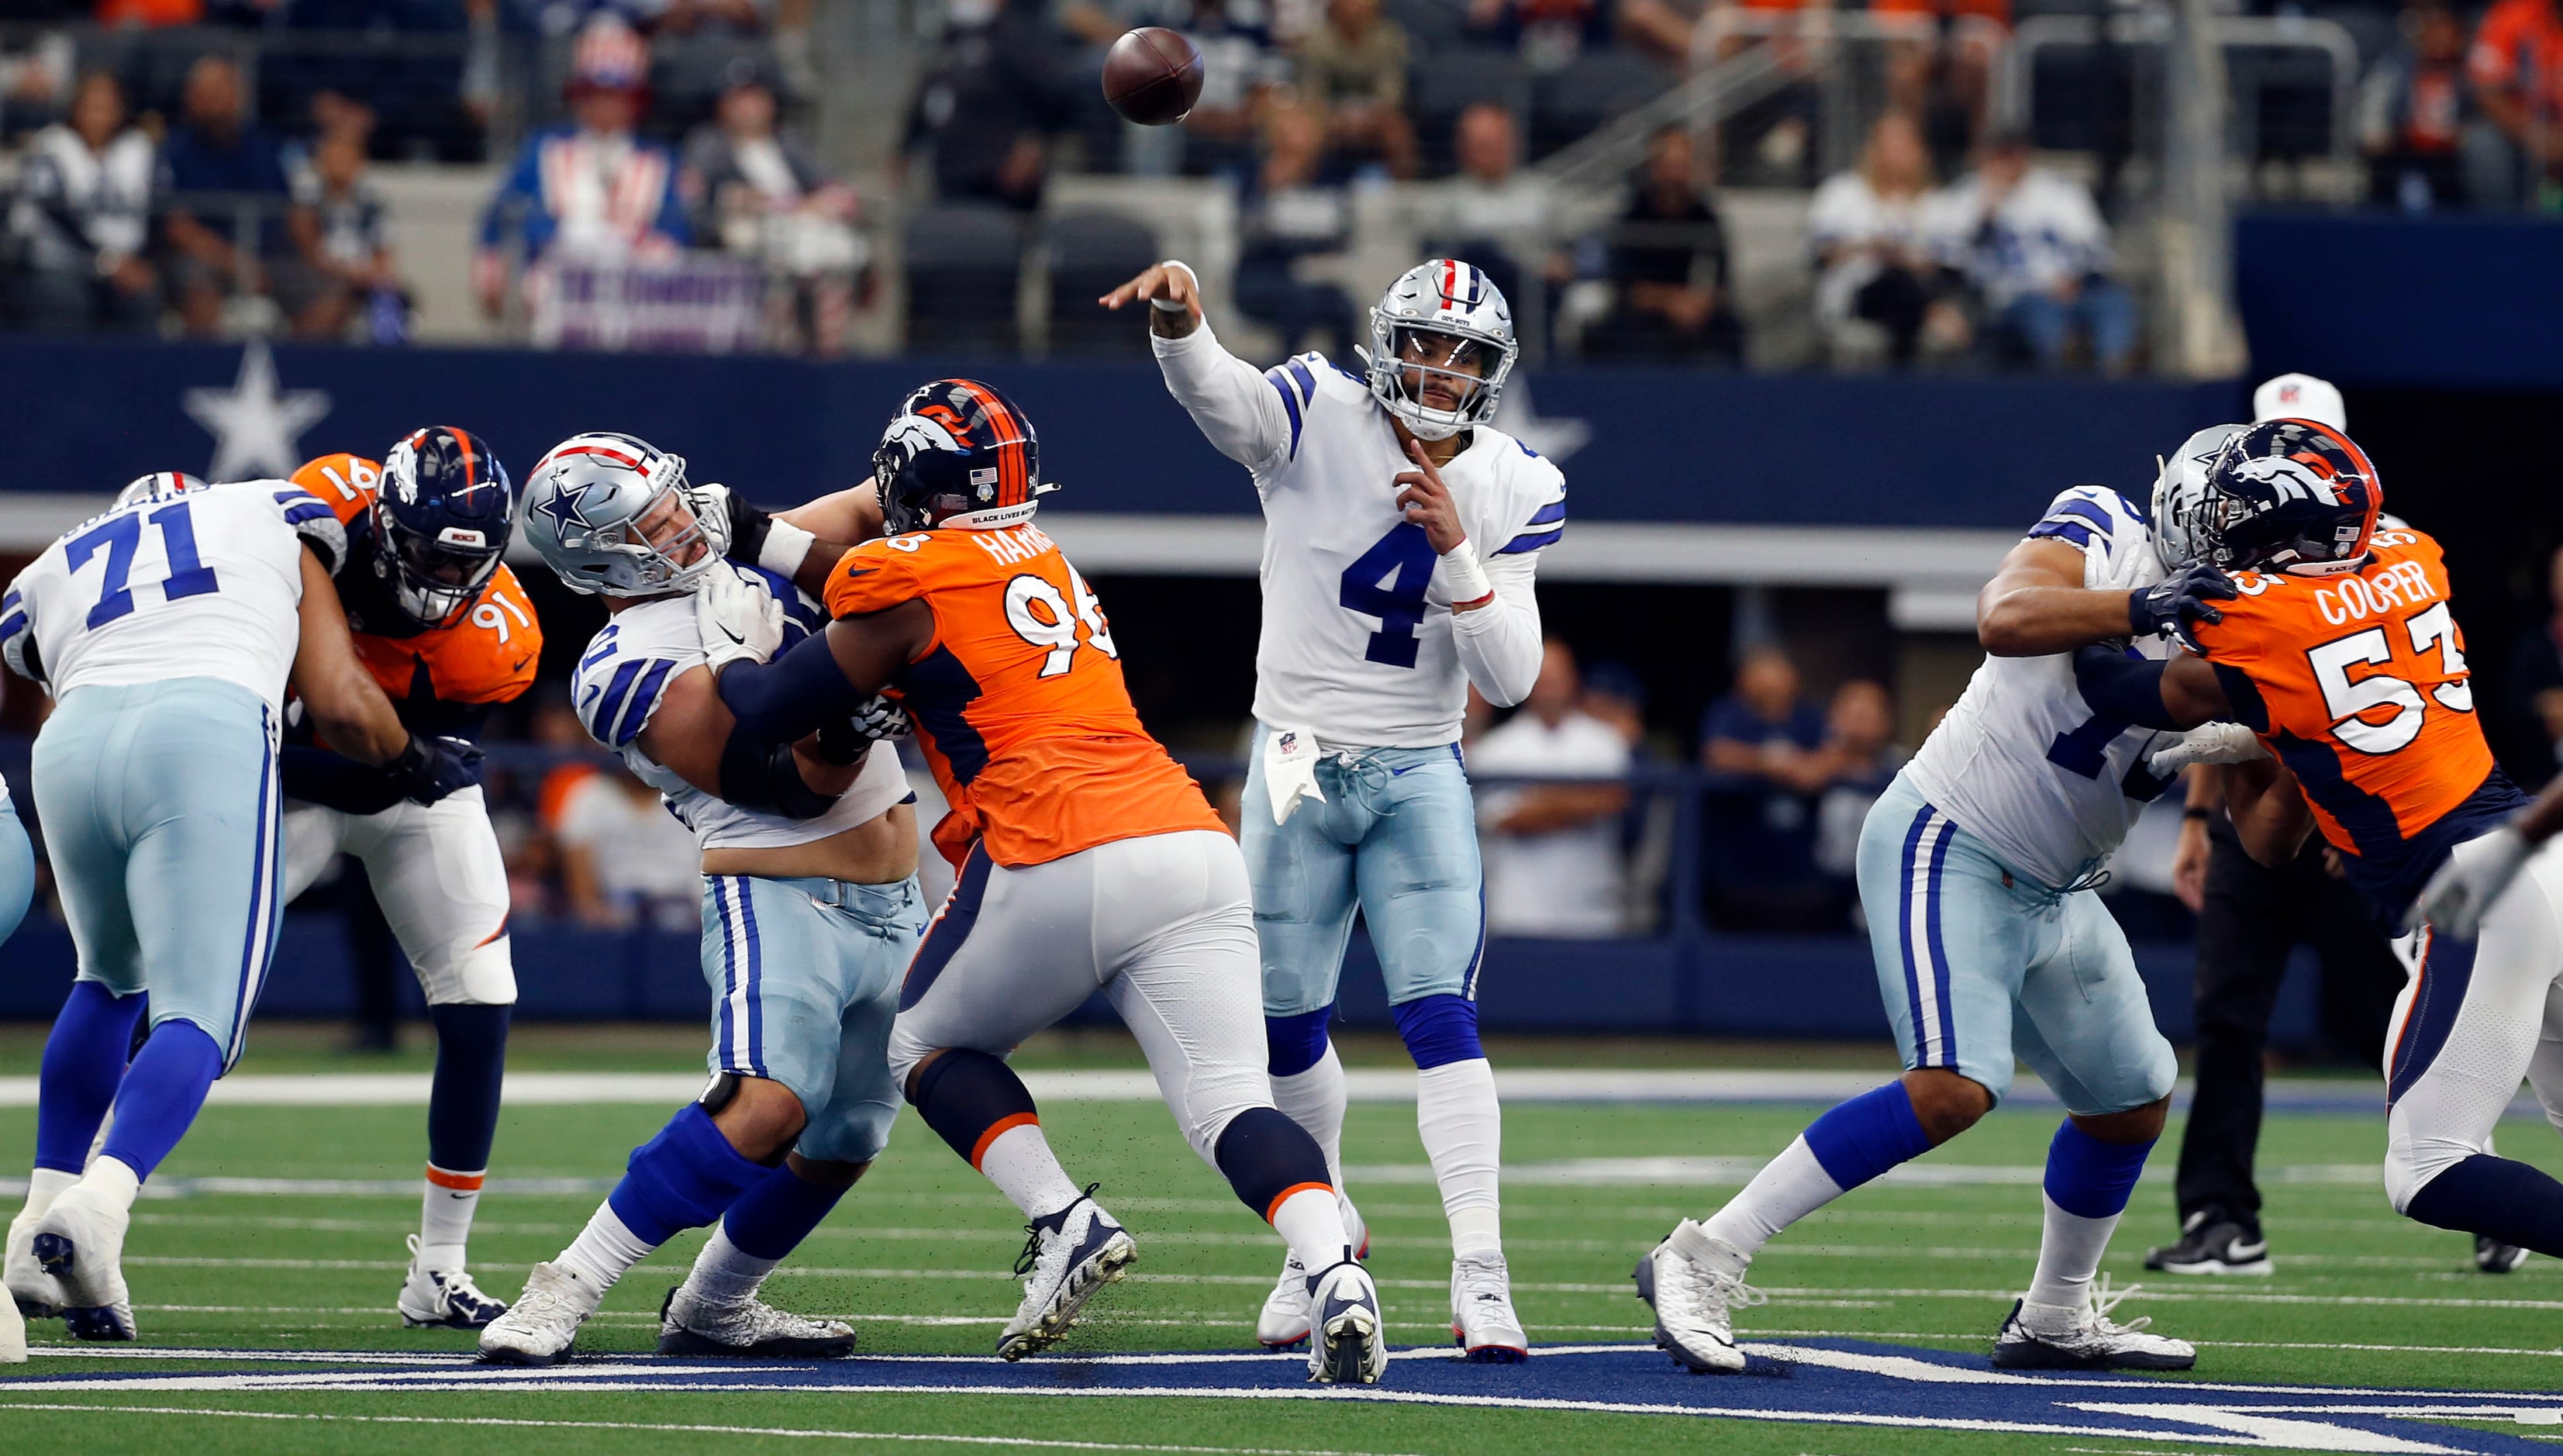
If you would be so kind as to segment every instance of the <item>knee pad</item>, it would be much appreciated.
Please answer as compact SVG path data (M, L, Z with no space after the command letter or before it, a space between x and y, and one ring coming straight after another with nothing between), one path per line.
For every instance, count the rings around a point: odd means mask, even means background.
M1306 1072L1322 1059L1327 1045L1327 1026L1334 1007L1330 1004L1313 1011L1282 1015L1267 1015L1268 1075L1276 1078L1291 1076Z
M680 1231L711 1223L744 1191L766 1176L770 1170L738 1153L699 1104L690 1104L629 1157L626 1174L609 1196L608 1203L633 1233L656 1246Z
M1398 1030L1419 1070L1427 1070L1452 1063L1484 1058L1479 1037L1478 1008L1474 1002L1460 995L1445 994L1424 997L1391 1008Z

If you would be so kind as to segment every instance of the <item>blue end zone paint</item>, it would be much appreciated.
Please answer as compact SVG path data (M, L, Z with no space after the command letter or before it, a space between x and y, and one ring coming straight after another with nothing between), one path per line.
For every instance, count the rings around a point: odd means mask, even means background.
M1452 1407L1541 1409L1915 1428L2003 1431L2297 1450L2553 1455L2551 1446L2525 1437L2451 1425L2450 1420L2513 1422L2522 1411L2563 1418L2563 1394L2244 1385L2121 1375L2022 1375L1992 1370L1981 1355L1826 1339L1749 1347L1766 1378L1690 1376L1649 1346L1543 1347L1526 1365L1469 1365L1441 1348L1399 1351L1383 1385L1366 1389L1307 1385L1304 1356L1223 1352L1052 1357L1008 1365L991 1357L867 1356L809 1365L683 1361L643 1356L597 1355L544 1371L483 1366L461 1360L319 1354L302 1357L341 1369L257 1370L278 1353L169 1350L166 1360L205 1364L241 1358L249 1369L160 1371L0 1378L0 1401L70 1391L166 1396L179 1392L589 1391L942 1391L1008 1395L1115 1395L1140 1398L1362 1399Z

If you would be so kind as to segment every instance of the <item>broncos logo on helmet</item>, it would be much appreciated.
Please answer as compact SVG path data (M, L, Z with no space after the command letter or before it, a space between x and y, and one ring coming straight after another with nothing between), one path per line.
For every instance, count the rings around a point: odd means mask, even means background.
M948 378L922 385L905 397L873 456L875 476L887 531L896 534L942 525L991 530L1032 520L1040 498L1058 487L1040 479L1039 439L1029 420L1000 390L975 380Z
M2313 420L2281 419L2254 425L2228 441L2209 468L2205 500L2200 503L2194 527L2203 556L2225 571L2256 569L2297 575L2330 575L2358 569L2366 560L2383 499L2375 469L2361 450L2341 432Z

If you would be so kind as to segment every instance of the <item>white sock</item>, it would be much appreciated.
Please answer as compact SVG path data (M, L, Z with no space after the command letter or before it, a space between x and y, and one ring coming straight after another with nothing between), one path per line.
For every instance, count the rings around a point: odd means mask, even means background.
M699 1253L686 1283L697 1299L713 1306L736 1306L754 1299L765 1278L781 1261L748 1255L729 1240L724 1225L716 1225L712 1236Z
M443 1271L463 1270L466 1266L466 1244L486 1177L485 1171L459 1172L438 1167L430 1162L425 1171L420 1244L417 1259L421 1268Z
M648 1256L658 1246L641 1239L622 1221L609 1203L601 1203L572 1244L554 1259L554 1263L577 1275L583 1288L593 1289L597 1301L633 1266Z
M1749 1258L1782 1230L1843 1194L1844 1190L1825 1170L1802 1136L1764 1166L1742 1190L1702 1224L1707 1235L1733 1245Z
M1047 1218L1072 1205L1081 1195L1080 1189L1070 1180L1053 1153L1039 1123L1023 1123L1007 1130L986 1144L979 1159L979 1170L1030 1219Z
M119 1212L128 1211L138 1195L141 1177L119 1158L101 1155L93 1159L86 1172L76 1185Z
M31 1170L23 1216L31 1220L43 1217L62 1192L79 1181L80 1174L56 1169L36 1168Z
M2043 1236L2035 1274L2026 1298L2029 1304L2070 1307L2078 1313L2087 1306L2090 1286L2111 1235L2121 1215L2088 1218L2072 1214L2042 1194L2045 1210Z
M1301 1073L1271 1079L1276 1107L1317 1141L1337 1189L1342 1187L1340 1141L1347 1103L1345 1074L1335 1049L1330 1041L1317 1063Z
M1490 1063L1481 1057L1421 1070L1418 1079L1418 1129L1439 1184L1452 1231L1455 1257L1501 1254L1498 1176L1501 1135L1499 1107Z
M1274 1211L1271 1222L1311 1276L1352 1256L1349 1232L1340 1215L1334 1189L1304 1187L1284 1198Z

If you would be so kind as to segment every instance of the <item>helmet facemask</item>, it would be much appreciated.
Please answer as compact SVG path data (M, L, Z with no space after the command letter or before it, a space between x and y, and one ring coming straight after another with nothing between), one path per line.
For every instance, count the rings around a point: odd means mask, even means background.
M564 583L581 592L619 597L648 597L690 591L727 550L726 510L713 510L707 496L687 483L685 459L622 437L630 455L599 450L581 452L612 456L623 470L649 484L650 492L639 509L622 518L570 531L567 521L560 521L559 545L573 555L567 560L545 553ZM591 481L571 488L582 499L592 490L620 494L612 483ZM575 461L563 461L561 469L579 468ZM538 480L550 461L536 467Z
M426 627L449 625L476 603L500 562L504 547L486 540L486 532L450 526L441 534L452 539L429 538L406 530L384 518L377 521L384 549L376 553L375 569L404 615Z
M1428 323L1392 319L1377 308L1370 314L1372 343L1363 354L1372 393L1420 439L1437 441L1491 420L1502 387L1517 354L1509 339L1443 319Z

